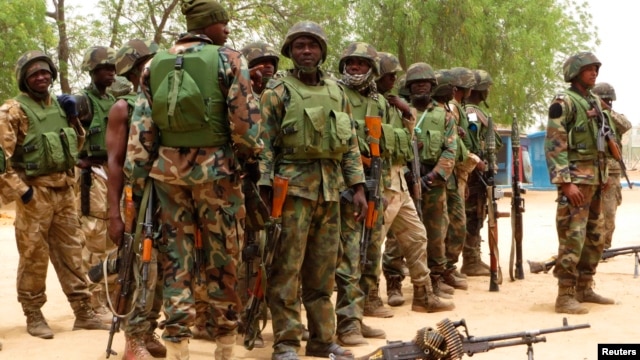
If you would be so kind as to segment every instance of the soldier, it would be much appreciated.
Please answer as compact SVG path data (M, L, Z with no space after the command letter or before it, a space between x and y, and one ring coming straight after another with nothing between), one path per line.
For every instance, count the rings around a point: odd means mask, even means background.
M315 22L303 21L295 24L288 30L280 53L293 61L294 69L288 71L285 76L269 83L261 98L261 110L267 141L260 157L260 191L265 202L270 208L270 194L273 176L280 175L290 179L282 213L282 235L274 256L267 292L268 302L273 317L274 349L272 360L298 359L297 353L302 335L298 289L299 278L302 283L302 301L306 309L310 337L306 347L306 356L328 357L333 356L337 359L353 359L352 353L333 342L335 330L335 315L331 297L334 285L339 239L334 235L340 232L340 190L350 186L354 190L355 221L363 221L367 207L363 185L365 179L356 136L349 114L348 100L340 86L328 78L319 66L327 57L327 39L323 29Z
M381 308L382 304L379 294L377 282L379 274L382 242L383 238L381 232L383 207L381 202L374 224L365 254L367 263L361 266L360 239L362 235L362 224L356 222L352 215L354 211L354 204L344 198L340 203L341 222L339 258L336 273L337 296L336 305L337 326L336 330L338 343L345 346L353 346L367 344L366 338L385 338L384 330L371 328L363 323L363 312L372 307ZM370 182L376 182L377 187L382 189L381 179L374 179L371 169L371 154L365 131L365 116L379 116L386 119L387 115L386 102L383 96L377 93L374 80L379 74L376 49L372 46L362 42L354 42L345 47L339 62L339 70L341 77L338 82L342 85L351 105L352 117L356 123L362 157L369 161L369 166L365 166L365 172ZM393 315L389 308L377 310L386 311Z
M601 129L611 125L602 123L598 116L601 109L601 100L590 91L595 85L601 63L592 52L582 52L569 57L563 64L564 81L572 84L569 88L555 96L549 109L545 141L545 152L551 182L558 187L556 222L559 246L554 275L558 280L558 294L555 305L556 313L587 314L589 309L580 303L587 302L602 304L613 304L614 300L599 295L593 291L593 278L604 248L602 205L602 187L607 183L606 155L607 151Z
M88 49L85 53L82 65L82 70L88 72L91 78L91 83L76 96L78 102L79 118L87 133L87 138L83 148L79 155L78 166L80 170L78 179L80 219L81 227L85 237L85 247L83 251L83 258L85 270L105 259L108 252L116 247L107 235L108 218L107 213L107 149L105 139L107 120L109 110L116 100L107 90L115 81L115 50L107 47L95 46ZM110 323L112 318L106 304L107 295L103 278L100 283L91 285L93 307L106 323ZM113 281L112 277L106 281Z
M236 272L243 230L241 226L245 216L244 199L240 181L243 169L252 176L257 177L257 156L263 145L259 138L261 121L259 112L252 95L248 68L244 57L238 52L223 46L228 36L229 15L218 2L211 0L189 0L182 3L181 9L186 18L187 31L170 50L158 52L151 62L150 69L142 74L141 85L145 97L137 100L129 136L127 163L131 165L135 191L139 193L147 177L151 178L157 193L161 209L162 237L160 241L163 253L159 258L164 280L163 298L166 323L163 335L169 359L189 359L188 343L195 320L194 291L204 292L215 328L211 330L216 342L215 359L232 359L236 338L241 302L236 291ZM179 85L168 84L177 76L182 77ZM202 248L196 248L196 236L202 240ZM189 105L189 99L200 99Z
M136 92L130 92L119 97L109 111L106 135L106 145L109 150L108 157L108 190L107 194L109 217L108 234L114 244L119 245L123 239L124 225L121 213L120 203L125 182L123 170L126 152L129 127L137 96ZM142 360L166 356L166 348L158 340L154 331L157 327L162 305L162 282L157 282L157 249L153 248L150 272L150 277L147 283L141 285L147 287L146 308L141 308L139 302L135 298L136 309L124 322L124 330L126 342L123 359L130 360ZM136 39L129 41L118 50L115 64L117 74L129 83L132 89L138 89L140 76L145 65L153 56L158 48L157 43Z
M28 334L50 340L54 335L40 310L47 300L45 295L47 268L50 258L61 286L76 316L73 329L108 329L96 315L90 304L90 294L82 267L82 236L75 202L73 170L78 152L83 145L85 132L78 120L73 99L68 96L61 96L59 101L48 92L58 72L50 57L39 51L29 51L18 59L15 70L17 82L20 92L15 98L7 100L0 108L0 146L6 159L10 159L5 173L0 175L2 202L16 201L15 235L19 254L19 262L17 272L17 295L26 317Z
M252 73L252 80L255 78L255 81L252 81L252 86L254 92L259 96L265 88L268 81L274 77L278 70L279 56L274 47L264 42L254 42L247 45L241 49L241 53L245 56L248 62L248 65Z
M611 247L613 233L616 225L615 221L617 209L622 200L621 183L621 164L615 159L611 157L607 159L608 173L608 178L607 185L603 190L602 199L603 203L604 227L604 240L605 238L604 250ZM599 96L603 100L601 104L605 115L614 126L612 130L615 141L621 150L622 148L622 137L632 126L629 120L622 114L615 112L612 108L612 102L616 100L616 95L615 90L610 84L602 82L595 85L592 90L594 94Z
M467 233L463 250L463 263L460 272L468 276L489 276L489 266L482 261L480 249L482 240L480 232L486 217L487 198L486 193L486 186L481 178L482 172L474 171L468 177L468 195L465 202L465 207L467 222ZM493 83L490 74L483 70L474 70L475 84L466 100L465 109L469 123L469 127L466 135L472 141L469 151L478 156L481 160L485 162L485 140L488 129L488 115L479 107L482 102L488 109L487 100L490 88ZM496 143L496 151L502 147L501 138L494 128Z
M384 195L388 205L384 212L384 225L383 238L386 234L384 273L387 283L388 303L393 306L398 306L403 304L402 283L404 277L402 270L402 259L404 255L414 289L414 296L411 310L419 312L434 312L454 309L454 304L439 298L434 292L427 263L427 234L424 225L419 217L414 203L408 190L408 185L404 175L406 171L405 166L407 162L413 155L410 145L415 123L415 118L408 104L396 96L387 94L389 115L386 120L384 145L388 152L385 164L384 181ZM395 73L402 70L396 56L386 53L380 53L381 76L376 83L384 85L379 89L388 93L394 83L390 79L385 82L384 77L395 78ZM394 137L393 141L387 140L387 133ZM395 232L393 237L388 236L389 231Z

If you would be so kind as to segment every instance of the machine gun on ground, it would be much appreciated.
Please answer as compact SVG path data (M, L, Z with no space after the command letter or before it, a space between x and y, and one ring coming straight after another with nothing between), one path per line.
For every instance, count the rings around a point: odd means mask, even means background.
M602 254L601 260L606 260L614 257L619 255L623 255L634 254L634 278L637 278L639 274L640 258L640 245L636 246L632 246L616 248L605 249ZM545 261L528 261L531 273L538 273L542 272L546 273L551 270L556 263L556 256L554 256L549 259Z
M546 342L546 337L541 335L552 333L570 331L586 328L590 328L590 324L568 325L567 319L563 317L563 325L560 327L478 337L470 335L464 319L453 322L446 318L436 324L436 328L427 327L419 330L412 341L404 342L399 341L391 342L368 355L356 359L359 360L407 360L411 359L434 360L456 360L461 359L463 355L472 356L477 353L487 352L497 348L521 345L527 345L528 360L533 360L533 343ZM464 327L464 333L460 332L455 328Z

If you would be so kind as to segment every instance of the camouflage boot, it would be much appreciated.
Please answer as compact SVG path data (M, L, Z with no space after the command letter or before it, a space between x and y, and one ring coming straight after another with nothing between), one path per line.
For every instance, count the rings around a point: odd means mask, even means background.
M139 336L130 336L126 335L125 338L125 348L124 353L123 360L150 360L154 358L147 349L144 341L143 337Z
M403 305L405 301L402 291L402 284L403 278L399 275L385 275L386 281L386 285L388 300L388 305L395 307Z
M165 341L165 345L167 350L166 360L189 360L189 340L185 340L178 342Z
M429 278L430 278L431 285L434 293L440 298L445 299L453 299L452 294L454 293L455 289L443 282L442 278L438 275L430 274Z
M414 292L411 310L417 312L425 312L430 313L444 311L448 311L454 309L455 307L454 303L446 300L443 300L436 296L432 289L431 283L424 285L414 285Z
M162 358L166 357L166 348L163 343L159 340L158 336L153 332L151 332L144 335L144 340L145 346L148 351L153 357L158 358Z
M580 314L585 314L589 312L587 308L581 305L576 298L576 292L574 286L558 286L558 295L556 299L555 308L556 313Z
M104 324L102 320L95 313L90 305L87 301L79 301L71 304L76 318L73 326L73 330L109 330L110 328L108 325Z
M394 313L391 309L385 308L381 298L380 299L378 286L376 283L376 286L372 287L369 291L365 299L364 310L363 315L371 317L386 318L393 317Z
M460 270L461 273L470 276L490 276L490 266L481 261L481 240L480 236L475 236L469 237L469 235L465 241L463 252L463 264Z
M598 294L593 291L594 281L583 281L579 280L576 287L576 300L581 303L586 302L606 305L615 304L615 300L613 299L604 297Z
M215 340L216 344L216 348L214 354L215 360L232 360L236 359L234 356L234 348L236 341L236 334L228 334L228 335L217 337Z
M54 335L43 316L43 315L40 309L27 309L23 307L23 311L26 317L27 327L27 332L32 336L44 339L52 339Z

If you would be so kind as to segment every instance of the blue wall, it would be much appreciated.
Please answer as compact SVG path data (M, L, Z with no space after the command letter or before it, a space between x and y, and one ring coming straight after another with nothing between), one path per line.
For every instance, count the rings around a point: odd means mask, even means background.
M526 135L529 141L529 152L532 168L532 186L528 187L534 190L556 190L556 186L550 182L546 161L544 146L544 143L546 131L542 131Z

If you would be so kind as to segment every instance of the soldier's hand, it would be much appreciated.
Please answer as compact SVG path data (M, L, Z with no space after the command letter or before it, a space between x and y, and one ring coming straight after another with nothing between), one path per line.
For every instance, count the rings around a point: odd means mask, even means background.
M117 217L109 217L108 231L109 237L113 243L118 247L122 241L124 232L124 223L121 217L117 215Z
M355 185L354 189L353 204L355 209L354 216L357 222L360 222L364 220L366 216L368 208L367 202L363 185L359 184Z
M408 118L411 116L410 107L406 102L399 97L394 95L388 95L387 98L389 104L395 107L402 112L403 116L403 117Z
M563 183L561 186L561 190L564 196L568 199L572 206L579 207L583 205L585 200L584 196L577 186L572 183Z
M264 67L264 65L257 65L249 69L251 81L252 81L252 84L262 84L262 71L261 71Z
M484 172L486 169L486 165L485 161L481 160L476 165L476 169L481 172Z

